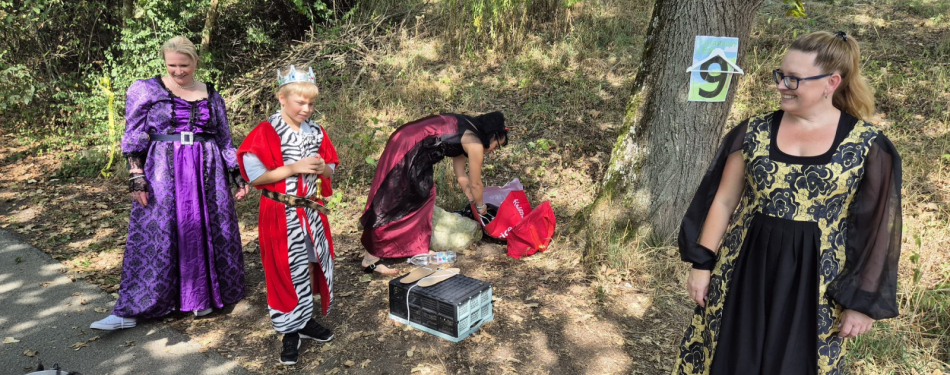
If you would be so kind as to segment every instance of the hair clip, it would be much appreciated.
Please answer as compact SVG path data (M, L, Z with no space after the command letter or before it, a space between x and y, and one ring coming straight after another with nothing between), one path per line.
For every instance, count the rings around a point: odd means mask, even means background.
M841 39L841 40L846 42L847 40L847 35L845 32L841 31L834 33L834 36Z

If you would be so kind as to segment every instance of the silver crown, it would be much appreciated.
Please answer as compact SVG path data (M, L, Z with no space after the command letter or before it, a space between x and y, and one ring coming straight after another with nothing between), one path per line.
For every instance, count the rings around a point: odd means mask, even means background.
M316 82L315 76L312 67L308 67L308 73L303 73L299 72L295 69L294 65L291 65L287 75L281 75L280 70L277 70L277 75L278 87L280 87L290 83L297 82L307 82L315 84Z

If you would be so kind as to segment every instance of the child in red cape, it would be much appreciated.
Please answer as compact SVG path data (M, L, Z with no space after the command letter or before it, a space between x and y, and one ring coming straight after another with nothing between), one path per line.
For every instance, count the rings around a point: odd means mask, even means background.
M278 72L280 111L259 124L248 135L237 151L243 177L262 192L259 216L259 239L262 263L265 271L268 309L275 330L283 335L280 362L286 365L295 365L299 357L300 339L305 338L328 343L333 337L332 331L319 325L313 318L315 288L320 295L323 315L328 313L332 301L333 269L333 244L327 217L323 212L322 199L332 194L332 176L339 159L329 137L323 128L309 119L314 110L315 99L319 93L312 68L305 72L297 71L292 65L285 76Z

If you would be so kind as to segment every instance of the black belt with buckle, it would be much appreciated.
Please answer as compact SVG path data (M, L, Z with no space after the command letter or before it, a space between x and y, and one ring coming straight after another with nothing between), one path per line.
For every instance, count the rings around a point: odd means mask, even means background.
M289 206L310 208L317 210L325 215L329 215L329 210L324 206L313 200L293 195L288 195L264 189L262 191L262 196Z
M174 134L149 134L150 141L181 142L182 145L190 145L196 142L203 142L212 140L214 138L191 132L181 132Z

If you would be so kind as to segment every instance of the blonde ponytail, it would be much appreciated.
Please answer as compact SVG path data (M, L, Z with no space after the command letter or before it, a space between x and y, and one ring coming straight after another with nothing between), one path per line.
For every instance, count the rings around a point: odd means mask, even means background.
M860 119L867 121L873 116L875 108L874 94L860 70L860 49L858 43L851 37L842 32L834 34L823 31L819 31L802 36L791 45L790 49L809 53L813 52L817 53L815 64L826 73L839 73L843 79L834 94L832 102L835 107Z

